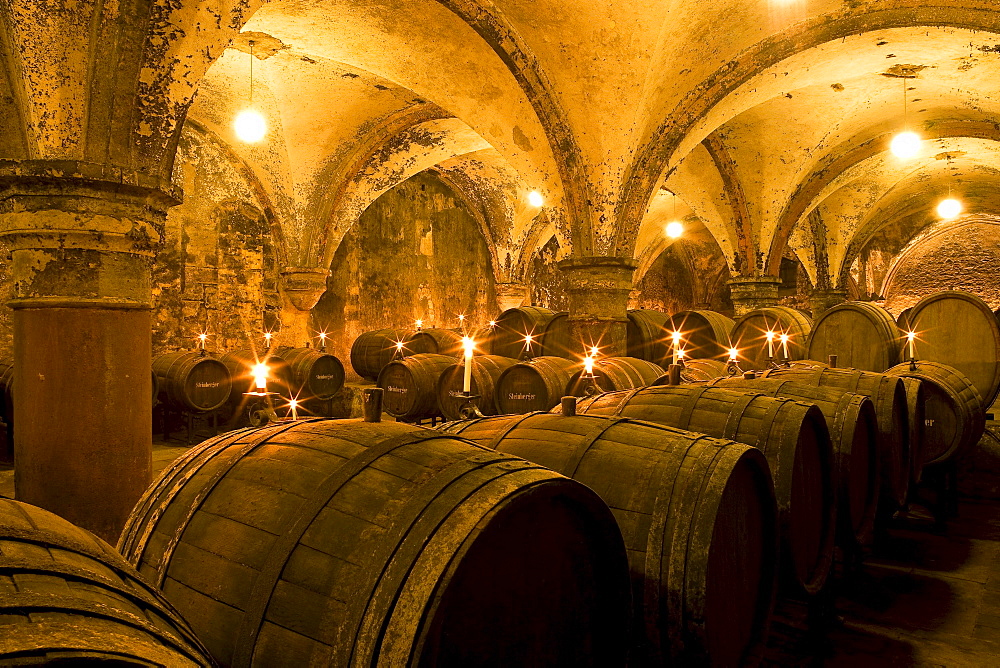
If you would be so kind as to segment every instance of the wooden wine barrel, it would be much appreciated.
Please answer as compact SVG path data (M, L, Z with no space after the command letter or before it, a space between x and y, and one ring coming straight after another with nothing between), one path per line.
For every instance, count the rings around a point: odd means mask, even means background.
M496 406L498 414L520 414L542 410L549 410L560 401L571 376L582 364L558 357L546 356L519 363L504 371L496 382Z
M871 541L878 499L879 483L878 423L873 403L868 397L838 389L776 379L749 379L737 377L711 380L707 385L760 392L773 397L785 397L818 405L824 415L834 451L835 476L838 486L838 528L839 542L844 546L865 545Z
M808 358L816 360L826 360L830 354L838 355L838 366L854 368L866 371L881 373L900 362L901 344L904 339L892 315L883 308L868 302L846 302L827 310L814 324L808 340Z
M531 334L535 339L531 352L536 355L542 351L542 337L546 326L555 314L552 310L540 307L526 306L506 310L497 318L492 337L492 354L517 359L521 357L525 349L524 335Z
M627 417L741 442L758 448L765 454L774 480L782 548L782 583L791 593L817 594L826 581L832 561L835 531L836 494L830 437L823 414L815 405L789 399L768 397L762 394L711 387L682 386L648 387L602 394L581 400L577 405L577 413Z
M735 321L717 312L706 310L689 310L673 314L664 326L668 337L675 331L680 331L687 359L705 359L712 358L727 359ZM667 344L672 347L672 337Z
M476 329L470 330L469 334L473 339L475 343L475 348L476 354L492 355L492 339L494 328L489 326L485 326Z
M912 464L906 391L901 381L895 376L852 369L820 367L808 368L774 368L763 373L761 377L813 384L822 387L833 387L869 397L874 402L879 430L878 447L880 459L879 465L882 497L900 507L905 505L908 493Z
M293 376L289 362L272 350L257 353L250 349L242 349L225 353L220 357L220 361L225 364L230 373L232 380L232 386L229 399L229 403L233 405L241 405L246 400L245 393L255 387L252 372L253 367L259 363L266 363L268 367L267 389L287 399L292 396Z
M3 396L0 402L0 416L5 427L5 433L1 434L0 445L0 461L7 463L12 463L14 459L13 412L13 383L14 363L13 358L0 359L0 390Z
M0 497L0 569L3 594L0 598L0 664L7 666L34 666L51 665L166 666L177 667L214 666L212 659L189 625L154 586L149 585L111 546L90 533L41 508Z
M926 453L924 442L925 420L926 420L925 411L926 400L922 381L916 378L899 376L906 392L907 402L907 411L909 426L908 432L910 439L911 467L910 476L911 484L917 484L921 482Z
M471 394L480 397L473 402L484 415L496 415L495 389L497 381L503 372L518 362L514 359L490 355L478 355L473 358L471 381ZM447 420L456 420L461 417L459 411L464 402L462 396L464 377L464 364L459 362L445 369L439 378L437 386L437 401L441 413Z
M554 356L574 360L581 359L586 352L582 343L574 343L570 328L569 316L568 312L560 312L554 314L552 318L546 323L542 332L541 344L542 356Z
M666 372L662 366L644 360L630 357L603 358L594 362L593 368L594 382L597 388L592 388L589 380L583 378L584 369L580 368L570 378L565 387L565 395L582 397L593 391L604 392L630 389L649 385Z
M457 330L447 329L429 328L411 333L406 340L407 355L425 353L440 354L455 357L463 356L464 351L462 342L463 334Z
M408 421L413 421L441 416L437 400L437 389L439 378L446 369L455 364L455 358L449 356L426 353L422 353L391 362L385 366L379 375L377 383L384 391L383 409L391 416Z
M159 383L158 378L155 371L151 370L151 401L155 403L159 390Z
M913 308L909 318L916 335L915 346L916 358L940 363L954 368L966 376L979 392L984 407L992 406L1000 390L1000 326L990 307L975 295L958 291L946 291L924 297Z
M630 615L628 568L622 538L606 505L585 486L512 456L492 452L451 435L399 423L307 419L221 435L189 450L164 471L136 506L119 541L119 550L183 613L220 664L230 666L623 666Z
M684 382L706 381L727 376L727 364L718 360L710 359L691 359L686 361L681 371L681 377ZM659 379L653 383L656 384L666 384L666 380L660 383Z
M771 331L775 333L773 350L775 360L783 359L782 345L778 337L782 333L788 334L788 356L792 361L808 358L806 346L811 328L811 321L806 315L793 308L774 306L757 309L746 314L735 325L732 332L733 346L738 349L741 366L751 369L764 369L767 364L767 345L766 332Z
M345 370L341 361L334 355L310 347L292 348L287 346L276 349L275 354L287 362L290 373L290 387L292 396L302 400L313 398L324 400L332 399L342 388L345 380Z
M205 412L215 410L227 402L232 390L231 374L226 365L220 360L197 351L182 351L160 355L153 360L152 371L157 376L162 402L177 409L198 412Z
M396 348L396 343L403 343L403 354L411 354L406 345L411 333L407 330L393 329L381 329L363 333L353 342L350 355L351 366L357 374L363 378L373 381L377 379L382 368L390 362L401 357Z
M628 321L626 326L627 348L628 356L661 365L670 364L671 348L672 342L667 332L667 323L669 316L663 312L647 309L634 309L627 312Z
M499 451L522 457L572 477L599 492L615 513L625 539L632 571L637 636L630 661L635 665L751 665L758 659L766 632L774 591L777 558L776 507L766 460L758 450L745 445L639 421L586 415L568 416L535 412L526 416L501 416L451 423L441 429L470 438Z
M911 327L910 315L912 311L912 307L909 307L900 312L896 319L897 326L902 332L906 332L910 331Z
M912 366L908 361L888 370L889 374L921 380L924 397L924 424L923 445L921 458L924 466L947 462L963 449L972 446L980 439L985 428L985 406L977 389L959 370L940 363L919 360Z

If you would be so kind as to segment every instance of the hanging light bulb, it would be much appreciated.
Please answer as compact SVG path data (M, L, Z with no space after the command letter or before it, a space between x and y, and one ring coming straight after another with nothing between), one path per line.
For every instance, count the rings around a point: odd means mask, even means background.
M530 205L534 207L539 207L543 206L544 202L544 198L540 192L536 190L532 190L528 195L528 200Z
M958 200L950 197L943 200L937 205L937 213L939 217L946 220L955 218L961 214L963 210L963 204Z
M916 133L908 130L904 130L893 137L890 146L891 152L897 157L901 159L909 159L914 157L919 153L921 146L921 137ZM902 77L903 87L903 127L906 128L906 76Z
M666 225L665 230L666 235L671 238L676 238L680 237L683 233L684 227L682 223L678 221L672 221Z
M236 117L233 124L234 131L239 139L247 143L256 143L262 140L267 132L267 123L263 116L253 108L253 63L254 57L253 52L254 40L249 40L250 52L250 84L249 107L240 112Z

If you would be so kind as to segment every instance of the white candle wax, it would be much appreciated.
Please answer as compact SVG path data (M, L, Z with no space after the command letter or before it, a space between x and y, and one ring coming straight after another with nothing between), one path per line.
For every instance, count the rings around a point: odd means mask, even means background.
M464 337L463 344L465 350L464 365L463 390L467 395L471 393L471 379L474 342L468 337Z
M584 357L585 374L592 375L593 371L593 358L589 356Z
M773 344L774 333L770 331L766 332L767 346L767 354L768 358L773 358L774 355Z
M914 342L915 338L915 333L911 332L907 334L908 342L908 350L910 360L915 359L915 346Z
M781 338L783 357L785 359L789 359L788 344L788 339L789 339L788 335L782 334Z

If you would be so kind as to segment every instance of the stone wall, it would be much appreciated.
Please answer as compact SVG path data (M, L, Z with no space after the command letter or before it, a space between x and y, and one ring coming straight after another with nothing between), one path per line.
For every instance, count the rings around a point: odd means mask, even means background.
M546 244L539 249L532 257L529 267L529 278L531 305L548 308L554 311L567 311L569 307L567 292L567 285L565 275L558 269L557 262L565 258L556 236L552 236Z
M698 237L693 239L679 239L662 252L638 283L629 304L629 308L650 309L671 313L692 309L708 309L732 314L733 307L726 282L730 277L729 269L725 259L715 242L709 238Z

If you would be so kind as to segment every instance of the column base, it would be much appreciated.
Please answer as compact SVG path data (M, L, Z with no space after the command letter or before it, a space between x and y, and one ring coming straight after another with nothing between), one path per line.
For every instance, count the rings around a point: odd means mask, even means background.
M815 290L810 294L809 301L813 319L815 320L819 318L829 309L837 305L847 301L847 290Z
M627 356L627 312L629 296L634 286L632 278L637 265L631 258L603 257L583 257L564 260L558 264L560 270L566 273L568 286L569 306L569 324L572 340L580 343L581 357L587 347L598 346L601 357Z

